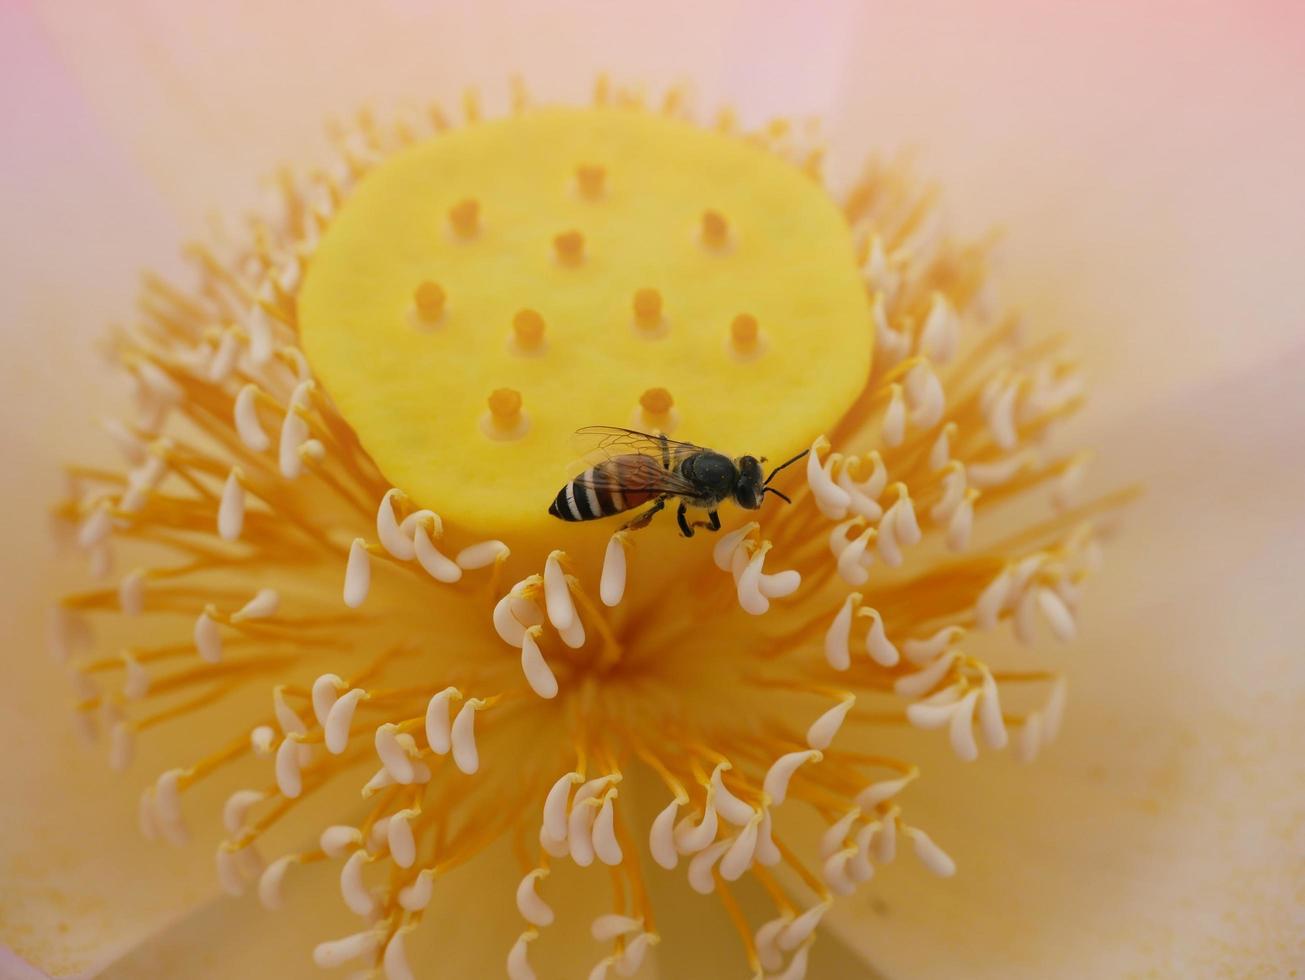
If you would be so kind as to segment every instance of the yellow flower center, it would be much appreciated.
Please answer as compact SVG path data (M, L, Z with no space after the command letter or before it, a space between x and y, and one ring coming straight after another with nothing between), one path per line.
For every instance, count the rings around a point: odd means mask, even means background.
M455 517L471 530L500 536L539 533L548 503L571 473L573 431L584 424L653 425L675 404L678 437L738 454L788 456L831 427L864 386L871 353L870 311L847 223L826 191L793 165L747 141L650 113L593 108L541 110L469 126L398 152L365 177L332 220L313 258L299 301L301 344L316 375L386 477L416 500ZM503 388L519 393L518 411L530 421L486 434L485 400ZM491 398L491 409L501 421L502 399ZM750 357L764 334L765 357Z

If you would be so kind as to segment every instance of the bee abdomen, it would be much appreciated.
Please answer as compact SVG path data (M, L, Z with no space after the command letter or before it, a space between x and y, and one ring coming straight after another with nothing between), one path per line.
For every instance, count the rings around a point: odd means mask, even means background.
M563 520L574 522L591 520L620 513L650 498L650 493L638 490L621 490L615 489L620 483L615 461L609 461L587 470L568 483L560 490L548 509L550 514Z

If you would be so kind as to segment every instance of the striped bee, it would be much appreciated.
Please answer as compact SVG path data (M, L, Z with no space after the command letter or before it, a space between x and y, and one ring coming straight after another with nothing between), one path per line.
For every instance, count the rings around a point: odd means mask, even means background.
M671 498L679 498L677 521L684 537L692 537L697 526L716 531L722 526L716 508L729 498L743 508L757 510L768 492L790 503L790 498L768 485L778 472L807 455L805 451L775 468L763 479L762 458L746 455L734 459L713 450L657 434L606 426L591 426L577 430L578 437L597 440L595 450L601 458L558 491L548 513L565 521L588 521L625 512L652 501L651 506L621 527L622 531L644 528ZM708 521L688 522L686 511L690 506L708 511Z

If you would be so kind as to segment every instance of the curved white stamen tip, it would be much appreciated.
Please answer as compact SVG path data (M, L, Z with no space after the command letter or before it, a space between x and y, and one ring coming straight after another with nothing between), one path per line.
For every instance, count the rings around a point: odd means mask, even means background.
M1012 568L1008 566L983 589L975 604L976 622L981 629L992 629L996 627L1000 614L1006 606L1012 592L1014 573Z
M844 601L825 635L824 642L824 649L827 662L834 670L845 671L850 667L850 655L849 644L853 615L861 601L860 593L851 593Z
M711 776L712 804L721 817L730 823L741 827L747 824L752 818L755 809L734 795L724 783L722 773L731 767L727 764L722 762L716 766Z
M837 458L835 454L829 454L825 460L821 461L821 454L831 448L827 437L820 436L813 442L807 458L806 475L815 503L823 515L832 520L841 520L846 517L851 501L849 492L836 484L831 473Z
M675 819L681 802L674 798L658 815L652 823L649 835L649 847L651 855L657 864L667 870L672 870L678 865L678 853L675 845L674 834Z
M429 868L421 870L412 884L399 891L399 903L405 910L414 912L423 910L427 907L433 894L434 870Z
M399 784L411 784L415 779L416 773L413 763L400 739L398 726L392 723L386 723L375 728L374 743L377 754L386 772Z
M1073 614L1061 596L1054 590L1044 586L1039 586L1036 593L1039 608L1057 639L1066 642L1073 639L1076 634L1076 625Z
M156 825L170 842L180 845L186 842L188 835L183 818L180 803L180 780L184 774L182 770L173 768L164 772L155 780L153 796Z
M450 738L453 758L459 770L468 775L474 774L479 769L479 757L475 740L474 725L475 713L486 703L481 699L472 698L465 703L456 716L452 726Z
M575 771L566 773L555 782L547 794L543 808L543 828L554 841L564 841L567 834L567 810L572 787L583 782L583 777Z
M405 945L405 935L413 927L409 925L398 929L389 940L385 948L382 960L382 965L386 980L415 980L415 976L408 962Z
M761 819L759 812L736 836L720 861L719 872L724 881L736 881L751 867L757 847L758 829Z
M527 945L539 935L533 928L527 930L520 935L509 952L506 965L509 980L536 980L536 975L529 964Z
M245 509L245 491L241 482L241 470L236 466L230 472L223 489L218 511L217 527L220 537L226 540L235 540L239 538L243 528Z
M375 930L369 930L338 939L317 944L313 952L313 960L316 965L324 969L333 968L374 953L379 946L383 935Z
M451 725L449 717L450 700L463 698L458 688L448 687L434 695L428 704L425 720L425 732L429 747L438 755L448 754L451 747Z
M418 815L420 811L413 809L403 809L395 813L387 823L387 841L391 856L395 864L403 869L412 867L416 859L416 842L411 823Z
M823 902L800 914L780 932L776 942L779 948L786 952L791 951L802 944L811 935L830 906L829 902Z
M647 949L657 941L657 935L644 932L628 942L616 965L617 972L623 977L632 977L637 972L646 954Z
M864 788L856 797L855 802L862 812L868 813L880 804L885 802L895 797L916 778L917 773L913 772L899 778L875 782Z
M974 502L977 498L979 492L971 490L966 492L949 519L946 534L946 542L949 549L957 552L967 549L972 532L974 516Z
M843 532L844 527L852 526L850 522L837 528L831 534L831 547L838 544L837 561L837 570L840 577L847 584L855 586L863 585L869 578L869 569L873 562L873 555L868 549L869 544L879 533L876 529L867 527L855 538L848 541Z
M908 639L904 641L903 646L907 659L917 665L927 664L942 653L946 649L964 637L966 630L961 626L948 626L938 630L928 638L920 639Z
M889 667L896 665L900 659L900 654L896 647L887 637L882 617L877 611L866 606L859 614L871 618L871 626L866 636L865 647L868 654L876 663L882 666Z
M946 676L959 655L958 650L952 649L940 656L931 664L919 671L901 677L894 683L894 689L899 696L910 698L918 698L930 691Z
M855 807L829 826L821 837L820 846L820 853L822 858L827 858L838 851L842 850L854 824L861 814L861 807Z
M553 699L558 693L558 683L541 652L537 642L537 637L542 634L542 627L534 626L524 631L521 649L521 664L523 673L531 689L540 697L546 699Z
M610 943L618 938L641 930L643 926L643 919L614 913L608 913L599 916L592 922L590 931L594 940L600 943Z
M286 700L284 690L280 685L273 688L273 702L276 719L281 731L286 734L307 732L307 727L297 713Z
M363 879L363 866L371 860L366 850L358 849L345 861L340 874L340 887L343 900L346 906L357 915L365 917L370 915L377 905L367 888Z
M284 879L290 865L296 862L297 858L294 854L282 856L270 863L263 871L259 878L257 890L260 903L266 910L279 910L284 904Z
M368 594L370 587L371 573L370 558L366 548L366 542L361 538L355 538L351 545L347 562L343 591L343 601L347 607L356 608L362 605Z
M302 781L299 762L298 743L287 736L282 742L276 751L275 768L275 776L279 791L289 799L297 798L302 791Z
M1062 676L1055 680L1047 702L1043 709L1043 733L1045 737L1045 742L1052 742L1059 733L1062 724L1065 706L1067 701L1067 691L1068 683L1066 677Z
M958 337L958 326L956 316L947 298L942 293L934 291L929 312L921 331L920 349L924 355L941 364L947 363L955 353Z
M217 623L206 609L197 619L193 631L193 637L199 656L208 663L218 663L222 657L222 640Z
M267 725L260 725L251 730L250 735L251 748L257 755L264 756L270 755L274 749L276 734L275 729Z
M727 838L711 845L700 851L690 860L687 873L687 880L694 891L704 895L712 893L716 887L712 871L716 863L734 842L734 838Z
M228 833L234 835L239 833L244 826L249 809L266 799L266 794L262 791L250 789L243 789L235 792L229 796L223 807L223 824Z
M262 427L257 415L256 406L257 386L251 383L244 386L239 393L235 401L234 418L237 433L244 446L255 453L265 452L271 445L270 439Z
M593 848L592 827L597 807L597 800L587 799L581 801L577 796L577 801L573 806L568 819L567 848L572 861L579 867L589 867L596 856Z
M714 805L714 793L710 793L702 819L695 825L690 817L683 818L674 828L673 839L675 847L679 854L688 855L698 853L709 845L715 839L719 824L719 817Z
M123 692L126 697L132 699L143 698L148 692L151 682L151 677L147 669L128 651L123 651L120 655L125 667L125 675L123 687Z
M895 503L884 515L877 528L876 546L879 555L886 565L893 568L900 567L904 560L898 535L897 524L899 517L899 507Z
M455 558L456 563L465 570L473 570L488 566L499 560L507 557L510 553L508 546L501 541L495 540L490 540L471 545L461 550Z
M609 539L605 552L600 581L600 598L605 605L612 607L618 605L623 597L626 585L627 561L625 538L622 532L618 532Z
M850 864L858 855L857 847L849 847L836 852L824 860L821 871L821 877L834 894L844 896L853 894L856 884L850 874Z
M764 779L763 790L771 799L772 804L778 806L785 801L790 780L800 766L808 762L818 762L824 757L819 750L809 749L785 754L775 761L768 770Z
M329 710L324 728L325 744L328 751L336 755L343 753L348 743L351 725L358 703L366 697L367 692L359 687L347 692L333 703Z
M413 541L402 533L394 512L394 501L403 495L397 488L392 488L383 495L378 507L376 519L376 528L379 541L389 554L401 561L411 561L415 556L415 549Z
M874 857L878 862L886 864L891 862L895 859L897 847L897 819L898 809L895 805L878 825L874 842Z
M276 590L269 588L260 589L256 595L239 610L231 616L232 622L238 622L270 618L279 611L279 595Z
M147 450L144 442L140 439L120 420L112 418L101 419L101 427L123 454L127 462L136 467L145 461Z
M154 806L154 799L153 786L144 788L139 798L137 813L138 829L144 839L152 842L158 838L160 831L157 822Z
M737 594L739 603L742 609L752 615L761 615L768 611L770 603L760 588L767 545L764 544L754 552L737 580Z
M609 969L613 968L620 959L618 955L612 955L605 958L595 965L587 976L587 980L608 980L609 976Z
M911 406L909 422L912 426L921 430L930 430L943 418L946 403L944 390L935 372L926 364L919 364L908 373L905 381L907 398Z
M561 552L555 551L548 556L545 564L544 577L545 605L549 620L560 633L571 629L576 617L576 612L565 573L559 560Z
M761 526L753 520L740 527L723 535L713 546L713 560L717 567L724 571L731 571L735 553L749 536Z
M536 891L537 883L549 874L547 869L537 868L525 875L516 889L516 901L518 912L529 924L539 927L546 927L554 921L554 914L552 910Z
M362 834L359 828L347 825L332 825L323 830L319 839L319 846L328 857L339 858L361 846L363 839Z
M463 568L442 553L434 544L426 527L419 523L414 527L413 538L414 552L423 569L436 580L445 583L454 583L462 578Z
M249 347L250 359L253 364L260 367L267 363L273 355L274 349L272 330L268 314L262 305L262 301L271 301L276 294L271 280L265 280L251 306L245 321L245 327L249 337Z
M542 850L553 857L560 858L568 857L570 853L569 841L565 839L556 839L551 837L546 829L541 825L539 833L539 839Z
M1004 748L1009 740L1002 712L997 684L990 671L985 666L982 671L983 676L978 703L979 728L987 747L997 750Z
M614 824L614 801L618 794L614 788L606 794L592 827L592 843L595 854L603 863L613 867L622 864L623 853L616 836Z
M790 914L768 921L758 928L755 934L755 942L761 966L767 971L779 971L783 966L783 957L777 946L777 939L781 931L786 928L794 920Z
M904 832L912 839L915 855L927 869L939 877L951 877L956 871L955 861L923 831L909 826Z
M768 599L784 598L797 590L801 583L801 574L795 570L787 570L776 573L761 575L759 581L759 591Z
M1007 451L1014 449L1019 442L1015 419L1015 402L1019 389L1018 383L1011 382L1006 384L991 404L986 413L986 420L988 428L998 446Z
M348 689L346 682L336 674L329 673L321 675L314 680L311 689L311 701L315 717L320 725L326 726L329 717L329 713L341 693Z
M964 762L974 761L978 756L978 749L973 730L973 717L976 703L980 692L973 689L956 704L949 721L949 738L953 751Z
M889 447L899 446L904 440L906 419L906 408L901 384L892 384L890 388L890 402L884 416L882 428L882 437L885 444Z
M808 966L810 943L798 949L783 972L772 980L805 980Z
M280 473L286 480L295 480L301 474L303 465L300 449L309 440L310 430L306 421L298 413L293 398L283 421L280 435L278 460Z
M112 532L112 518L110 514L110 505L106 502L95 508L82 524L78 532L77 541L78 546L84 550L89 550L104 541Z
M238 896L243 894L245 883L238 864L235 853L225 843L218 846L215 857L215 862L218 881L223 890L229 895Z
M124 771L129 767L134 755L134 732L126 721L117 721L111 729L109 763L111 768L115 771Z
M827 710L809 726L806 735L806 740L809 747L818 750L827 749L840 729L848 713L855 703L855 696L848 696L837 705Z
M136 569L123 577L119 585L118 592L119 605L121 610L125 615L132 616L140 615L144 608L146 575L143 569Z
M586 635L582 619L577 615L568 629L559 631L559 636L565 645L572 649L580 649L585 645Z

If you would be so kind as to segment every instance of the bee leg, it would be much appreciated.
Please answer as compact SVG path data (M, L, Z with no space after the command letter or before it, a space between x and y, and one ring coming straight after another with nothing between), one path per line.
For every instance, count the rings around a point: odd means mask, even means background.
M646 527L657 513L665 507L667 497L659 497L653 505L633 519L622 526L619 530L637 530Z
M694 534L693 528L689 523L686 518L687 505L682 501L679 505L676 516L677 522L684 537L692 537Z
M699 521L693 522L692 526L705 528L712 532L720 531L721 523L718 513L714 510L708 512L709 521Z

